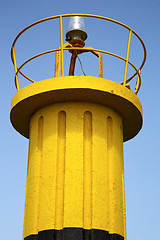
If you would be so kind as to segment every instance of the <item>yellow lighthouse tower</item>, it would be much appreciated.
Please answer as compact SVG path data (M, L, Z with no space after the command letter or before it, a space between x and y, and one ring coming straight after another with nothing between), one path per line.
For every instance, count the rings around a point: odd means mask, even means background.
M142 126L142 109L141 104L137 96L141 83L140 73L145 62L146 54L144 43L136 32L126 25L109 18L85 14L65 14L40 20L27 27L18 34L12 46L12 59L15 69L15 81L17 92L13 98L11 106L11 121L14 128L21 134L29 139L29 151L27 177L23 236L23 240L126 240L124 183L123 142L133 138L140 130ZM59 47L49 51L41 53L29 59L19 67L16 65L15 45L23 33L39 23L59 18L60 34L60 43ZM84 46L87 35L84 28L84 17L98 19L102 21L116 24L127 29L128 33L128 38L126 58L106 51ZM38 57L52 52L55 53L55 73L51 78L36 82L22 72L22 68L28 63ZM87 52L93 53L99 60L99 76L74 76L75 63L80 54L84 54ZM104 79L103 74L102 59L103 53L125 62L124 79L118 83L111 80ZM141 65L137 68L129 60L130 42L133 34L140 42L145 53ZM68 76L64 74L64 53L70 51L71 58ZM66 39L67 43L64 44L63 19L71 16ZM22 75L32 83L20 89L19 85L18 74ZM127 71L129 65L134 71L133 75L127 78ZM129 82L135 79L135 91L131 90Z

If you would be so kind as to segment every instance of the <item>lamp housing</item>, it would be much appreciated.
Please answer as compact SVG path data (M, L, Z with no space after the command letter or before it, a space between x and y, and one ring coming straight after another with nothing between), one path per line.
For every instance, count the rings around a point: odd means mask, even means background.
M84 18L79 16L73 16L75 17L71 17L69 21L69 28L66 34L66 41L69 41L73 39L80 39L84 41L87 39L87 32L86 34L85 29Z

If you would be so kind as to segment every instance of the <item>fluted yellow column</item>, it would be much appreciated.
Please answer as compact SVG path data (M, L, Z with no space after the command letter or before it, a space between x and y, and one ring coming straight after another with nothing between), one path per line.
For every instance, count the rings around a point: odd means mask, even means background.
M25 136L29 138L29 151L26 196L24 224L24 234L23 239L28 240L38 239L65 240L109 240L113 239L120 240L126 239L125 232L125 216L124 183L123 148L123 142L135 136L141 128L142 122L142 112L141 105L136 95L126 88L114 82L99 78L91 77L63 77L45 80L29 86L18 92L13 99L11 111L11 121L15 128Z

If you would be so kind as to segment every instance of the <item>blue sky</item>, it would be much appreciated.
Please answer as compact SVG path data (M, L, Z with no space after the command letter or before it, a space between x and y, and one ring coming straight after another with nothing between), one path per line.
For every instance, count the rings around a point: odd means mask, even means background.
M160 52L160 4L158 0L154 1L142 0L129 1L125 0L120 1L116 0L110 1L105 0L93 1L58 1L48 0L44 1L40 0L0 0L0 26L1 36L0 53L1 63L0 67L1 73L1 99L0 104L1 108L0 129L1 135L0 139L1 153L0 182L0 233L1 239L6 240L12 239L17 240L22 238L25 194L25 187L27 167L28 141L12 128L9 117L11 100L16 92L14 84L14 68L11 61L10 55L10 51L13 40L20 31L28 25L40 19L51 16L67 13L87 13L99 15L114 19L126 24L136 31L141 37L145 44L147 49L147 60L142 72L142 85L138 96L142 104L143 108L144 123L141 132L133 139L124 144L125 180L126 206L127 230L127 240L144 240L157 239L158 231L160 224L160 211L159 207L160 197L160 159L159 155L160 139L160 115L159 106L160 98L159 93L160 83L159 74L160 62L159 58ZM20 59L23 59L28 50L23 51L23 45L20 45L22 48L17 49ZM133 56L138 60L141 56L141 51L133 51ZM98 38L94 39L90 38L88 41L89 45L97 44ZM100 29L106 39L110 37L104 29ZM30 41L32 36L27 36L26 44L28 40L28 47L32 46ZM50 47L51 42L46 38L46 45ZM94 31L94 24L90 23L89 28ZM53 40L58 37L53 35ZM31 47L33 51L36 48Z

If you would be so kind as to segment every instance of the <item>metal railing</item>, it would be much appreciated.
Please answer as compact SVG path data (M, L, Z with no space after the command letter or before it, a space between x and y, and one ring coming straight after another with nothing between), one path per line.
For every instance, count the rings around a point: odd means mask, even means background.
M136 32L126 25L122 23L112 19L105 17L89 14L62 14L64 15L59 15L46 18L45 18L33 23L22 30L17 36L14 41L12 45L11 52L11 58L14 65L15 71L15 84L18 92L19 90L19 84L18 75L19 73L28 80L33 83L36 82L27 76L22 72L22 68L28 63L33 60L43 55L59 51L61 52L61 75L63 78L64 74L64 51L73 49L74 50L83 50L83 48L71 47L72 46L66 47L64 47L63 40L63 18L77 16L78 16L101 19L107 21L114 23L121 26L125 28L129 31L127 47L126 59L116 54L102 50L88 47L87 48L88 51L96 52L101 54L102 53L109 55L110 55L121 60L125 62L125 66L124 73L123 82L119 83L122 84L125 88L129 82L136 76L137 76L135 91L134 90L135 94L137 94L140 88L141 84L141 75L140 77L142 66L143 68L146 58L146 49L144 44L142 40L138 34ZM34 56L30 58L26 61L19 67L17 65L16 61L15 46L17 41L24 32L25 32L32 27L40 23L54 19L56 19L59 18L60 24L60 48L55 49L43 52ZM131 38L132 34L136 35L135 36L140 42L142 46L143 50L143 59L139 68L137 68L129 61L129 57ZM128 64L129 65L135 70L134 74L127 79Z

